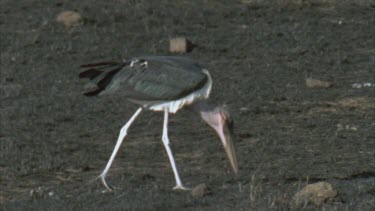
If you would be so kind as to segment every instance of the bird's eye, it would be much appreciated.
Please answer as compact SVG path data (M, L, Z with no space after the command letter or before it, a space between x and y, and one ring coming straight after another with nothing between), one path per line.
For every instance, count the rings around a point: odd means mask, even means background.
M229 114L226 110L222 110L221 113L222 118L223 118L228 129L232 132L233 132L234 128L234 122L230 115Z
M233 119L229 117L227 120L228 127L230 131L234 132L234 123Z

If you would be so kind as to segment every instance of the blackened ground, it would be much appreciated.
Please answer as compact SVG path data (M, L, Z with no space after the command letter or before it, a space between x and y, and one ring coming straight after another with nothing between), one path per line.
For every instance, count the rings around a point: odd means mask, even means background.
M326 209L370 209L375 207L374 121L375 5L373 1L269 1L135 1L49 1L45 0L23 1L4 1L0 6L1 60L0 205L3 210L115 210L240 210L293 209L293 195L305 185L319 181L331 182L339 192L336 198L322 205ZM161 141L162 114L147 112L141 114L131 129L108 176L108 180L117 187L116 191L108 193L96 178L103 169L113 149L119 130L137 108L121 99L109 98L88 98L81 95L85 81L78 81L79 64L125 58L140 55L168 55L168 39L177 36L185 36L198 45L189 55L210 69L214 82L212 98L228 106L235 121L235 142L240 170L238 176L233 175L219 140L211 129L188 111L181 111L170 118L170 138L182 179L187 186L193 187L204 182L211 188L211 195L195 198L190 193L173 191L174 177ZM75 10L85 19L81 25L68 29L55 22L56 15L65 10ZM304 81L309 77L335 83L332 88L307 88ZM355 84L371 83L369 87L353 88ZM306 208L316 208L309 203Z

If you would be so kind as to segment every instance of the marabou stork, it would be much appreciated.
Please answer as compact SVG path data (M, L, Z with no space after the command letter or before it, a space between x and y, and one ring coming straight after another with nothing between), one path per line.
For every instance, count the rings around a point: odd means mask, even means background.
M203 120L215 130L223 145L230 162L232 169L236 174L238 170L237 161L231 137L233 127L233 123L227 110L208 101L212 85L212 80L208 71L192 60L184 57L172 56L147 56L134 58L120 62L106 62L82 65L81 67L87 69L79 74L79 78L90 78L91 88L83 94L87 96L93 96L112 95L119 99L125 99L140 106L130 119L121 129L117 142L109 160L104 170L99 176L104 185L109 191L113 188L107 183L105 179L123 140L127 134L128 129L139 114L144 109L155 111L164 111L164 119L162 140L168 155L174 174L176 182L174 189L188 189L183 184L179 176L171 149L169 145L168 130L168 119L169 113L174 114L180 109L185 106L199 114Z

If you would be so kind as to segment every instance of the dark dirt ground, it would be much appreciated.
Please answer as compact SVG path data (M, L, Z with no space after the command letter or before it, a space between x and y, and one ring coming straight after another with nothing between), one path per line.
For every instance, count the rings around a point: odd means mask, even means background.
M374 83L375 43L375 1L299 1L295 0L263 1L142 1L49 1L45 0L23 1L1 0L0 28L1 32L1 112L0 155L0 210L234 210L301 209L293 206L293 195L305 185L319 181L329 182L338 190L338 197L322 205L319 209L332 210L370 210L375 207L375 178L374 87L352 88L353 83ZM103 192L104 188L96 178L103 169L113 149L119 130L136 109L135 105L115 99L87 98L81 95L85 81L78 81L79 64L144 55L168 55L168 39L176 36L185 36L198 45L189 55L210 69L214 82L212 98L228 106L235 121L235 142L239 164L239 175L234 175L220 143L214 132L197 117L183 110L170 118L170 138L183 183L192 187L206 182L212 193L202 197L193 197L190 192L173 192L174 178L161 140L162 124L162 113L143 112L133 126L109 173L108 180L118 188L115 192ZM56 15L65 10L76 10L84 19L82 24L68 30L54 20ZM334 82L335 86L328 88L307 88L304 80L309 77ZM316 209L315 205L307 204L305 208Z

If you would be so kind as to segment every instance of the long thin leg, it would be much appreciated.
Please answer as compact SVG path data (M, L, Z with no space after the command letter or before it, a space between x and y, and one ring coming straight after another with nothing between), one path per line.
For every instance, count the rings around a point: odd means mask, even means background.
M165 109L164 119L163 130L162 140L166 150L172 167L174 174L176 182L176 186L172 189L178 190L176 189L185 190L189 190L189 188L184 187L180 179L176 166L172 152L169 145L168 130L168 115L169 113L167 109Z
M129 128L135 119L139 114L141 112L142 108L139 108L133 115L128 122L124 125L120 131L120 133L117 142L110 158L105 168L101 174L98 176L100 177L103 184L108 190L112 190L113 188L106 182L105 178L110 168L119 149L127 133L128 128Z

